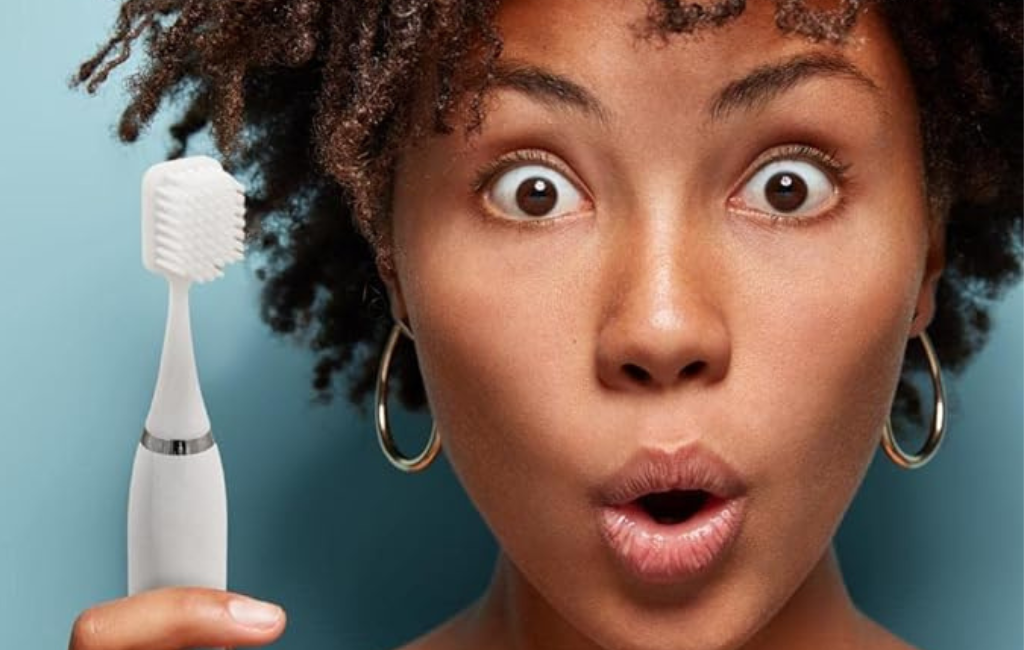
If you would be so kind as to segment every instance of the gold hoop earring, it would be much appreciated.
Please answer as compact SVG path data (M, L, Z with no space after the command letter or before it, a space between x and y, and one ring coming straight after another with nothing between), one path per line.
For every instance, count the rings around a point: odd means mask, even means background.
M884 427L881 442L883 449L892 462L904 469L916 469L922 467L934 457L944 437L946 426L946 413L945 396L938 357L927 334L923 331L918 335L926 354L934 395L934 407L929 434L921 450L914 454L909 454L902 449L896 441L891 423L891 419L887 417Z
M375 422L378 441L385 456L392 465L403 472L412 473L421 471L429 466L437 455L441 446L441 441L435 424L432 425L428 442L424 450L414 457L406 457L399 450L392 435L388 422L387 404L389 368L397 341L402 333L413 339L411 331L399 320L392 328L383 352L377 375L375 398Z

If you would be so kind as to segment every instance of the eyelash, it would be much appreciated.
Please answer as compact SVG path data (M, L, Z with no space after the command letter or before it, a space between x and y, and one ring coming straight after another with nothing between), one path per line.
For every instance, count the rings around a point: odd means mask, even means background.
M818 164L824 169L840 192L836 203L826 214L811 216L785 216L777 214L759 213L767 217L772 226L791 227L798 227L833 216L838 216L846 206L847 192L850 183L849 172L852 165L839 162L835 151L826 151L807 144L788 144L771 150L757 160L752 166L752 171L745 176L737 187L743 187L762 168L772 163L784 160L800 159ZM531 149L516 150L483 164L474 174L471 184L471 197L477 197L492 180L502 173L518 165L526 163L541 163L551 167L568 178L572 176L558 160L543 150Z
M475 195L482 191L493 179L501 173L524 163L541 163L552 168L568 178L573 176L558 160L543 150L531 149L522 149L511 152L484 164L475 172L471 186L471 192Z
M807 144L788 144L772 149L757 159L751 166L751 170L736 187L742 188L763 168L775 162L786 160L802 160L820 165L838 190L838 198L834 206L825 213L811 216L787 216L756 211L769 220L771 226L784 227L800 227L831 217L840 216L846 205L851 181L849 171L853 165L848 163L844 164L839 161L836 150L826 151Z

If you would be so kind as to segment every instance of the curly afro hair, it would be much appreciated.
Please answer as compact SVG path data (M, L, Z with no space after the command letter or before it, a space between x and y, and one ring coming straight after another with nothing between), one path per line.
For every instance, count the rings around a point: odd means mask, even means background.
M176 142L169 158L185 155L192 136L210 127L227 169L253 178L247 202L248 241L262 251L262 316L275 332L305 339L318 356L312 383L319 398L331 399L336 375L348 376L348 398L358 405L372 388L377 354L390 328L385 292L378 272L391 273L388 224L390 178L397 153L406 142L432 132L450 132L454 110L464 111L467 133L479 129L492 69L502 50L502 39L494 24L497 0L125 0L110 39L76 71L70 83L93 93L130 54L134 43L143 42L147 64L127 81L131 99L119 120L119 139L134 142L165 100L176 100L182 111L170 130ZM976 2L969 0L877 0L911 70L921 114L929 200L946 229L946 267L938 289L938 310L929 332L947 370L958 371L987 338L989 303L1021 276L1021 209L1022 23L1020 0ZM722 25L744 12L746 0L722 0L702 4L650 0L642 33L664 37ZM803 0L775 0L778 29L840 44L869 0L842 0L835 10L810 9ZM409 408L422 407L425 397L414 355L407 347L395 357L400 399ZM897 412L918 417L918 398L904 376ZM909 346L907 369L923 366L919 346Z

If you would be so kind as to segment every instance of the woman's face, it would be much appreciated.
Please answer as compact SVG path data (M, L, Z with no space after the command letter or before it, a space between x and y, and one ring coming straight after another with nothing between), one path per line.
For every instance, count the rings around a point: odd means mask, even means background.
M840 48L780 33L769 7L757 3L728 25L661 42L639 40L633 28L646 15L646 3L520 0L504 3L497 20L505 42L500 72L481 135L467 143L461 132L433 138L402 156L396 178L393 215L396 279L391 288L394 311L411 324L431 411L458 478L541 605L595 643L615 648L718 648L740 643L770 619L818 564L874 453L897 383L905 344L929 321L941 247L930 245L915 108L907 74L877 12L862 14L847 46ZM633 534L646 556L608 543L607 482L645 453L678 452L689 458L715 456L731 468L738 482L722 497L735 497L725 542L690 542L666 561L655 546L704 516L661 525L636 501L627 523L644 520ZM704 510L723 505L707 498Z

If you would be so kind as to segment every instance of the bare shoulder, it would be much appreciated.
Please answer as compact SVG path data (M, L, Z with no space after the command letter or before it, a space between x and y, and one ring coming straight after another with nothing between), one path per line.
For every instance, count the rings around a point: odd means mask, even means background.
M470 642L470 637L467 633L466 617L469 613L464 611L441 624L427 633L394 650L466 650L480 646ZM858 647L874 650L927 650L913 645L901 638L871 619L862 615L862 626Z
M422 636L418 637L399 647L393 650L454 650L454 647L446 644L435 636L433 631Z
M462 650L467 647L463 626L467 612L461 612L424 634L394 650Z
M866 647L876 650L926 650L911 644L869 618L864 617L865 627L864 641Z

